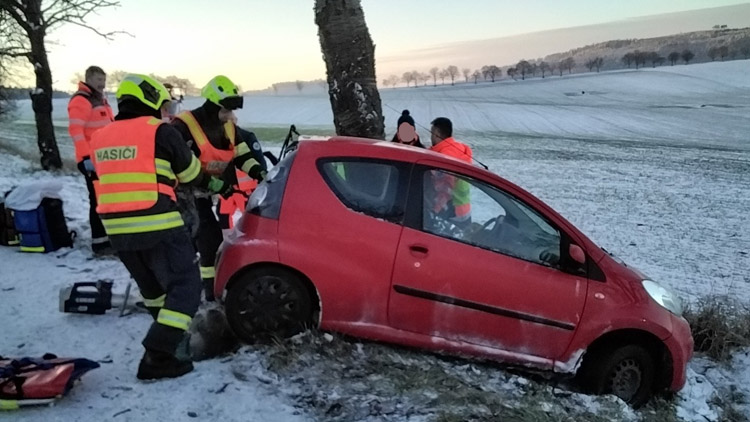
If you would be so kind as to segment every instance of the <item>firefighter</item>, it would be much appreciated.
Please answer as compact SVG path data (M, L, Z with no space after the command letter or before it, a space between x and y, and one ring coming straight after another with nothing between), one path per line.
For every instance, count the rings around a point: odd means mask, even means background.
M233 111L243 107L243 99L236 85L227 76L219 75L210 80L200 93L206 100L202 106L190 111L185 111L177 115L172 124L180 133L200 161L202 169L209 174L217 176L223 175L224 179L234 185L234 190L241 190L238 181L244 177L243 173L258 181L262 180L265 174L265 168L255 158L247 139L238 134L238 128L233 122ZM210 301L214 300L213 289L215 271L214 266L217 251L223 239L221 228L213 209L213 196L198 189L193 192L195 198L194 202L198 217L197 238L197 245L200 256L200 268L203 281L206 299ZM250 140L251 145L258 140Z
M69 125L68 129L74 145L77 167L84 176L89 194L89 217L91 232L91 244L92 252L97 255L104 255L111 252L110 244L96 210L97 204L95 189L96 178L90 157L90 141L94 132L109 124L113 121L113 112L103 92L106 84L106 74L99 66L90 66L85 73L85 81L78 82L78 88L69 102L68 107Z
M168 111L169 93L161 83L145 75L130 74L122 81L116 93L119 111L113 123L97 132L91 141L91 157L99 180L97 191L99 201L97 209L110 240L120 259L140 288L145 303L155 320L143 341L145 352L136 373L139 380L178 377L194 369L189 357L187 330L200 303L201 281L194 248L177 208L174 189L177 183L193 185L219 193L230 191L231 185L202 172L199 161L186 146L179 133L170 125L163 122L162 117Z

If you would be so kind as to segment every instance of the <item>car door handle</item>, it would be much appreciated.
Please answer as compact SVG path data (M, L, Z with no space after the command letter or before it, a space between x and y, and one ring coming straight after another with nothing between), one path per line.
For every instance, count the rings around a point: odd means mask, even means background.
M427 247L422 245L410 245L409 248L411 252L412 255L416 257L426 257L429 251Z

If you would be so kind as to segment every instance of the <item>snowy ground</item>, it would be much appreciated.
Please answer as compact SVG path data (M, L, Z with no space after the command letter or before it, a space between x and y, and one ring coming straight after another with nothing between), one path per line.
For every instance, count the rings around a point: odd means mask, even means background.
M693 300L712 294L726 294L747 303L750 299L750 233L745 215L750 208L750 68L748 60L632 71L567 76L519 82L381 91L389 131L403 108L409 108L417 121L425 126L439 114L453 119L457 137L472 146L476 157L497 173L521 185L551 205L602 246ZM234 357L197 363L195 372L179 380L147 384L135 381L134 372L142 352L139 342L150 321L145 314L92 316L65 315L57 312L57 290L75 281L112 278L121 291L129 278L117 260L92 259L88 247L86 191L81 178L74 174L51 175L0 149L0 192L26 179L57 179L63 182L66 214L80 237L73 248L46 255L28 255L0 247L0 319L4 327L0 341L0 355L40 355L45 352L83 356L102 362L102 367L86 375L83 383L55 407L22 411L24 420L120 420L208 418L220 420L436 420L455 410L478 419L501 415L503 405L541 406L557 420L573 420L591 413L610 415L602 420L649 418L648 412L632 413L615 400L560 392L552 382L530 378L480 363L448 360L396 348L311 335L281 346L245 347ZM720 401L735 393L750 399L750 351L739 352L727 367L698 356L690 363L688 384L675 401L677 420L719 420ZM247 126L279 126L295 122L299 128L330 128L330 109L325 96L249 96L239 120ZM21 101L17 122L0 123L0 145L22 153L35 151L27 126L31 113ZM400 372L433 375L431 388L405 387ZM485 391L490 388L504 404L463 395L451 401L450 391ZM65 126L65 102L56 103L55 120ZM750 405L740 409L750 416Z

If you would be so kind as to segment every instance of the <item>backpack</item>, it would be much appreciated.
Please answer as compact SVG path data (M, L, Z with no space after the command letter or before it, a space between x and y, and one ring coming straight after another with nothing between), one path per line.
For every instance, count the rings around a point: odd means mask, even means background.
M25 252L37 252L41 253L54 251L63 247L72 247L76 232L68 230L63 210L63 203L61 199L55 198L43 198L39 206L35 209L27 211L14 210L14 223L20 237L20 251Z

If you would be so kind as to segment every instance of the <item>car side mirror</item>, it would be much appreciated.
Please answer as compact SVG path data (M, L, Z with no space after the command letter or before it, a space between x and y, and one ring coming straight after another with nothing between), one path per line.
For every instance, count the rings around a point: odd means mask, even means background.
M569 256L576 262L582 265L586 263L586 258L585 253L581 247L572 243L569 248Z

